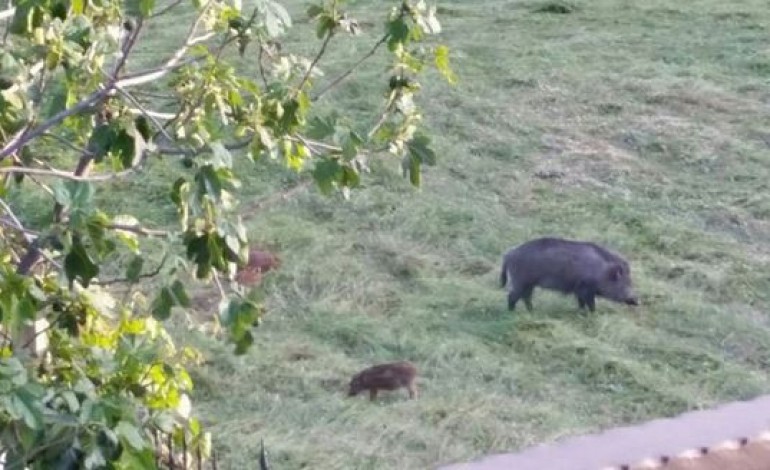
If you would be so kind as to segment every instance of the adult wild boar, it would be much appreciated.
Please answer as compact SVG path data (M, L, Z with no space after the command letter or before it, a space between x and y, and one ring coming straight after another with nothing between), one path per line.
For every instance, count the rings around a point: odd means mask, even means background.
M508 297L508 308L513 311L518 300L523 299L528 310L532 310L532 293L534 288L538 287L576 296L581 309L586 307L593 312L595 308L595 296L603 297L616 302L631 305L638 305L638 301L632 287L629 264L619 255L594 243L547 237L528 241L508 251L503 258L501 277L502 288L506 286L510 279L510 287Z

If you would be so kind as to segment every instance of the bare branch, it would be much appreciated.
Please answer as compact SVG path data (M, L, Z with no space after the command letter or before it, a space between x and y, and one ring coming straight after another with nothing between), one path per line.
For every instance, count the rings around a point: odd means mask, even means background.
M56 134L47 132L42 135L42 137L47 138L51 138L66 146L75 151L81 154L90 153L87 149L76 146L71 141Z
M195 38L199 26L203 20L204 16L211 4L209 1L202 9L200 13L189 29L183 46L178 49L165 63L165 64L154 71L147 71L136 74L129 74L121 78L115 85L124 88L135 86L151 82L160 79L172 70L186 64L180 63L190 47L198 43L203 42L213 37L217 33L211 32Z
M139 109L139 111L155 124L161 134L165 137L171 142L175 141L167 132L164 127L157 119L154 113L145 109L140 102L129 93L121 87L117 86L116 88L118 92ZM172 119L175 115L171 115Z
M157 12L149 16L149 18L155 18L161 16L165 14L169 11L181 4L183 0L175 0L174 2Z
M261 76L263 83L266 89L268 87L268 83L263 64L263 55L265 51L264 47L261 43L259 46L258 63L259 72Z
M131 49L132 49L139 35L143 23L141 18L137 18L136 23L132 30L129 31L124 42L121 47L121 54L111 74L112 77L116 78L122 68L124 67ZM116 80L112 80L113 83Z
M220 294L220 297L223 301L227 296L223 287L220 281L218 273L215 271L213 271L213 278L214 282L217 287Z
M178 61L172 64L166 64L156 68L138 72L130 73L123 76L116 84L123 88L126 88L146 84L158 80L172 71L182 67L196 62L201 59L191 58L183 61ZM215 34L211 32L211 36L207 37L207 39Z
M319 154L323 152L317 149L323 149L331 152L338 153L342 152L342 148L337 146L332 145L322 142L306 138L298 134L297 135L289 137L290 141L303 143L302 144L306 147L311 150L311 153Z
M308 187L312 184L314 180L310 179L301 182L290 188L273 194L259 201L247 205L248 210L245 211L244 220L247 220L256 214L258 210L261 210L278 202L287 200Z
M106 97L111 94L113 85L111 82L101 86L99 90L91 94L72 107L61 111L38 126L33 129L18 134L0 150L0 161L15 153L30 141L33 140L46 132L51 128L70 116L80 113L102 101Z
M135 165L125 170L111 174L93 175L78 175L77 172L70 172L51 168L51 169L32 168L16 166L0 168L0 174L19 174L34 175L52 177L74 181L91 182L100 182L113 180L128 176L136 172L141 165L147 158L147 152L144 152L144 155L138 159Z
M159 274L165 264L168 257L168 253L166 253L156 269L150 272L140 274L137 279L143 279L155 277ZM98 285L103 286L122 283L134 283L134 281L127 278L116 278L102 281L96 280L92 281L92 283Z
M365 61L375 54L375 53L380 46L385 43L390 36L387 32L371 49L371 50L355 63L350 68L319 91L311 100L316 101L323 95L336 86L346 78L358 67Z
M148 229L139 225L114 224L110 224L106 226L107 229L118 230L129 232L140 235L152 237L164 237L168 236L170 232L164 231L162 230Z
M3 219L0 219L0 222L4 222L4 225L10 226L21 232L28 243L31 243L35 238L25 229L23 225L7 203L0 197L0 204L8 217L11 219L14 225L5 224Z
M295 90L294 95L295 96L300 92L305 85L309 79L313 69L321 58L325 52L328 45L330 41L334 35L334 29L330 29L323 42L321 47L308 68L304 76Z

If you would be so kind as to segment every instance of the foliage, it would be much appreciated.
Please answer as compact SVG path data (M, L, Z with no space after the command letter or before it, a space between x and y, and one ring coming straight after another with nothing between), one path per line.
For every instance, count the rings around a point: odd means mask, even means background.
M188 394L193 386L184 366L199 355L191 349L176 349L162 325L177 307L190 307L185 276L216 283L221 295L219 321L239 355L247 351L264 310L258 288L248 292L232 282L228 293L221 279L231 279L248 254L248 236L235 209L240 182L233 171L234 159L244 155L257 165L265 159L280 160L295 171L308 171L324 194L339 190L346 198L360 183L369 159L385 152L400 158L406 177L419 186L422 166L436 164L430 138L419 129L422 117L414 98L420 90L419 76L432 64L448 82L455 82L445 46L428 44L427 37L441 31L432 6L405 0L388 9L382 38L354 66L316 91L319 63L335 37L351 38L362 33L359 23L334 0L313 4L307 10L322 45L312 59L283 51L279 40L293 22L287 10L274 0L258 0L249 8L237 1L192 1L196 13L183 44L163 63L139 67L133 55L149 27L182 9L180 0L161 6L153 0L99 1L18 0L0 14L5 31L0 58L0 172L5 180L0 192L0 310L3 331L0 364L0 442L9 468L85 467L154 468L155 461L149 437L152 430L164 430L208 452L208 436L190 415ZM147 162L154 157L179 159L181 168L168 188L179 218L177 229L148 228L141 216L101 204L98 195L117 179L146 178ZM384 104L368 126L352 120L332 102L331 113L318 113L313 105L383 47L393 60L384 81ZM31 227L29 214L17 214L6 200L10 190L21 187L49 198L52 210L46 221ZM161 243L165 254L159 264L148 257L149 247ZM259 76L248 76L243 65L258 56ZM158 93L167 104L157 109ZM46 349L31 347L45 339Z

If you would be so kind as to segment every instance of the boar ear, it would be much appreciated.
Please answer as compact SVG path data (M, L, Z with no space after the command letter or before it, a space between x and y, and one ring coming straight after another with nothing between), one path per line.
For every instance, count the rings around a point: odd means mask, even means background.
M609 279L614 282L615 281L619 280L622 276L623 272L623 269L621 265L617 264L614 264L610 266L608 273Z

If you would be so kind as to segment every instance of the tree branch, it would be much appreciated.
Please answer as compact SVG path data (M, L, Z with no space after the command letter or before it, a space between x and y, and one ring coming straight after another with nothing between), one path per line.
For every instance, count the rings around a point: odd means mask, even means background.
M117 179L128 176L135 173L141 165L146 159L148 154L145 150L141 158L139 158L134 166L116 173L97 175L84 175L77 172L70 172L52 168L48 169L21 167L17 166L0 168L0 174L19 174L34 175L52 177L73 181L90 182L102 182Z
M328 45L330 41L334 35L334 29L331 29L327 34L321 47L308 68L304 76L297 87L294 93L295 97L302 89L307 82L311 74L313 69L321 58L325 52Z
M205 14L210 7L212 1L209 1L201 10L198 16L191 26L186 37L184 44L160 67L154 71L146 71L135 74L129 74L121 78L115 85L124 88L140 85L154 81L164 76L173 69L183 66L186 63L180 63L190 47L196 44L208 40L217 33L211 32L199 37L194 37L201 22Z
M166 253L159 264L156 269L150 272L146 273L140 274L137 279L141 279L150 278L157 276L160 272L165 264L168 257L168 253ZM102 281L95 280L91 283L102 286L117 284L122 283L132 283L136 282L127 278L118 278Z
M122 47L122 55L117 64L112 78L108 80L106 84L102 84L99 90L92 93L72 107L61 111L43 123L33 129L28 128L18 134L0 150L0 161L4 160L8 156L15 153L23 147L30 141L42 135L51 128L70 116L80 113L102 101L112 93L117 80L116 75L125 64L130 49L134 44L140 30L140 22L135 29L130 33Z
M323 95L336 86L346 78L358 67L365 61L375 54L375 53L380 46L385 43L390 36L390 33L387 33L370 49L371 50L355 63L346 71L327 85L312 98L311 101L316 101Z
M148 229L139 225L114 224L110 224L106 226L107 229L118 230L129 232L140 235L152 237L165 237L171 233L163 230Z
M21 232L27 242L30 243L34 240L33 233L25 229L23 225L7 203L0 197L0 204L8 217L13 221L13 225L5 223L4 219L0 219L0 221L5 225L14 228Z
M149 16L150 19L155 18L161 16L165 14L169 11L181 4L183 0L176 0L161 10Z

